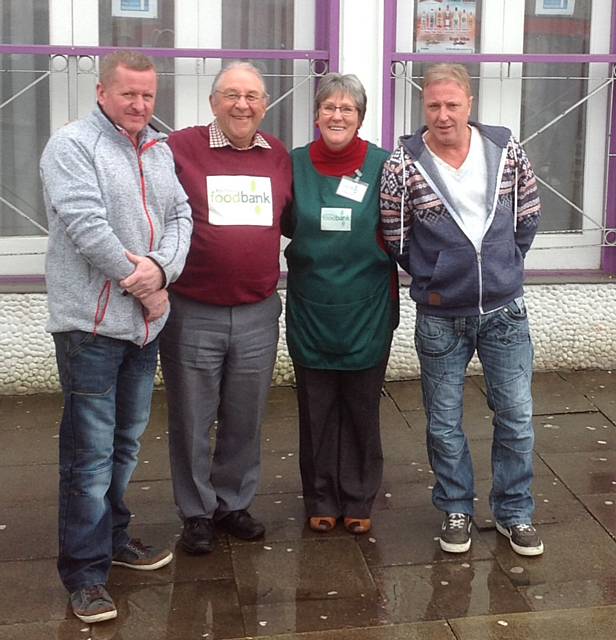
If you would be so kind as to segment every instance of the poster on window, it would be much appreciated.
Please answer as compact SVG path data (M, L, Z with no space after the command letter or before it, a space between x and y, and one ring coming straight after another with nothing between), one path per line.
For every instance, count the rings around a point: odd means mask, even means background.
M113 0L112 5L112 17L119 17L152 18L158 18L158 0Z
M573 16L574 10L575 0L536 0L535 15L560 15Z
M476 23L476 0L419 0L417 6L415 32L415 52L443 53L475 53Z

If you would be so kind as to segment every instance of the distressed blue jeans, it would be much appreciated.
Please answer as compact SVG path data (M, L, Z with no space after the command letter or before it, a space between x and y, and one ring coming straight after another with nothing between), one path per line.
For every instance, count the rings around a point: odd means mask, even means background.
M445 513L459 512L473 515L474 483L473 467L467 438L463 430L463 394L465 374L469 362L476 350L483 367L488 405L493 412L492 475L493 481L489 503L495 518L505 526L531 522L534 506L531 490L533 471L532 457L534 440L531 387L533 350L524 301L518 298L499 310L480 316L448 318L417 313L415 343L420 362L423 399L427 420L427 445L430 462L436 478L432 496L434 505Z
M113 553L123 547L129 539L127 529L131 514L124 502L124 494L135 467L140 446L139 440L149 420L153 384L157 361L158 340L154 341L142 348L132 343L80 331L54 333L57 360L64 397L64 409L60 428L59 451L60 482L59 487L59 546L58 569L62 581L69 592L107 581Z

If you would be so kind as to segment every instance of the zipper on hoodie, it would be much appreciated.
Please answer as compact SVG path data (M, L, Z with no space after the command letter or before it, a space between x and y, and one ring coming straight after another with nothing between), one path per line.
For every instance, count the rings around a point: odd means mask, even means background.
M136 148L141 190L143 208L149 225L150 230L149 251L152 251L154 244L154 227L151 215L147 206L146 187L145 178L143 169L142 158L143 153L155 145L159 141L153 140L144 145L142 148Z
M137 158L143 209L147 219L150 231L149 248L151 252L154 244L154 227L151 215L147 206L146 187L145 178L143 169L142 158L143 153L158 143L158 140L152 140L140 147L126 134L135 150ZM142 347L146 346L149 335L149 320L147 319L145 307L142 306L142 316L144 321L145 335Z
M480 251L476 251L477 260L479 292L478 307L481 315L484 313L482 305L483 290L482 271L482 257Z

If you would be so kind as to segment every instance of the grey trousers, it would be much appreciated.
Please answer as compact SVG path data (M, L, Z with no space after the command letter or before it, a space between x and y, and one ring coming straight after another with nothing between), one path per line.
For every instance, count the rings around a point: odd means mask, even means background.
M276 294L258 303L230 307L202 304L171 293L171 313L160 339L160 355L167 395L169 430L170 461L175 501L182 518L220 516L226 512L249 508L256 492L260 473L260 427L266 406L277 350L281 304L280 297ZM210 430L218 420L213 453L210 444Z

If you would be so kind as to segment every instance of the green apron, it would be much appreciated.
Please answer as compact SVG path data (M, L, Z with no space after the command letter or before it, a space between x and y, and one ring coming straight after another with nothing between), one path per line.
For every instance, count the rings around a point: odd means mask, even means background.
M392 261L377 241L379 218L379 193L382 165L390 154L370 143L360 179L369 185L361 202L336 194L341 178L322 176L315 171L309 156L309 145L292 152L294 184L294 237L285 252L288 268L286 311L287 346L292 359L304 367L319 369L358 370L378 365L387 354L392 336L392 301L390 285ZM336 229L350 225L350 230L321 230L332 228L331 219ZM322 208L330 208L323 216Z

